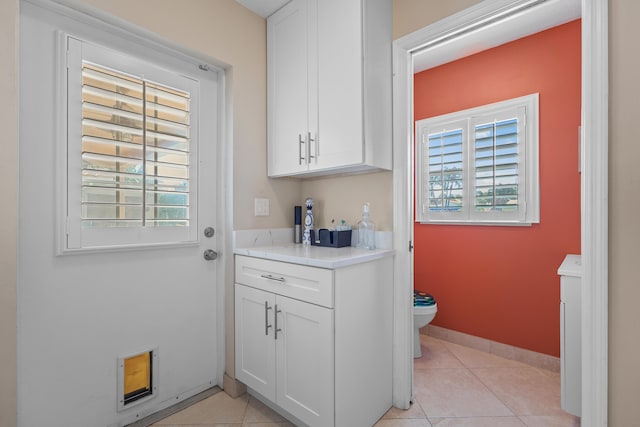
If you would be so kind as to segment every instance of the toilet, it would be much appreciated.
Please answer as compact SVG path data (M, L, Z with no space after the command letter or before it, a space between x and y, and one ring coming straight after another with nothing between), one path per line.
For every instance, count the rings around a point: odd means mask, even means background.
M420 328L430 323L437 313L437 305L433 296L425 292L414 290L414 305L413 309L414 319L414 358L420 358L422 355L420 341Z

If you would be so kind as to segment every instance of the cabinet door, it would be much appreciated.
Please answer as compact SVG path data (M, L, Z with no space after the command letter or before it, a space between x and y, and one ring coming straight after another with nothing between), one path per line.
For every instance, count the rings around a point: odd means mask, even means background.
M273 321L274 317L275 295L243 285L235 284L235 352L236 378L248 386L269 399L275 401L276 382L275 374L276 366L274 332Z
M278 296L276 300L277 309L276 313L278 332L276 343L277 359L277 404L310 426L328 426L334 424L334 351L333 328L333 310L289 298Z
M358 164L364 162L363 113L363 6L361 1L321 0L317 4L318 45L318 115L319 130L317 145L317 163L311 163L310 169L323 169Z
M313 91L317 92L315 58L315 19L314 14L315 1L301 0L293 0L271 16L267 22L267 42L268 56L267 60L268 120L268 176L279 176L299 173L308 170L309 153L308 142L309 132L316 133L311 128L317 120L310 116L309 105L318 101Z

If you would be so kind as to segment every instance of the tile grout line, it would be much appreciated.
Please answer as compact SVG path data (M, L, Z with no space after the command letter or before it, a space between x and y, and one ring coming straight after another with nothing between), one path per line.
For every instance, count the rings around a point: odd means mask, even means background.
M467 364L452 351L447 343L450 342L445 340L440 340L444 345L448 352L452 354L473 376L475 378L501 403L510 411L511 415L510 417L516 417L522 423L526 426L522 420L520 420L519 415L515 413L514 409L500 398L489 384L482 380L475 371L477 369L522 369L519 367L506 367L502 368L494 367L476 368L468 366ZM480 352L492 355L496 357L502 357L497 355L471 347L466 347ZM460 345L462 344L451 343L456 345ZM511 360L510 358L505 360Z

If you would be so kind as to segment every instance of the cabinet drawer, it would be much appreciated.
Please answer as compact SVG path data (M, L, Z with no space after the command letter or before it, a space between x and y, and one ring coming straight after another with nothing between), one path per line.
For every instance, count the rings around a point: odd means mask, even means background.
M333 274L332 270L249 257L236 255L236 261L235 274L236 282L277 294L326 307L333 308Z

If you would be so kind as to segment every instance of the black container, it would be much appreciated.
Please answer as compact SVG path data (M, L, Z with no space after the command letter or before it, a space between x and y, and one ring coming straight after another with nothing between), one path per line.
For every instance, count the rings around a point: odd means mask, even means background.
M351 242L352 230L348 230L340 231L324 229L318 229L318 237L316 241L315 230L310 230L311 244L316 246L335 247L337 248L342 247L351 246Z

